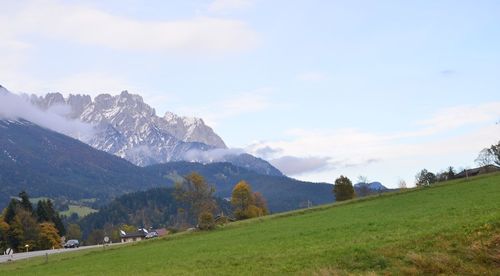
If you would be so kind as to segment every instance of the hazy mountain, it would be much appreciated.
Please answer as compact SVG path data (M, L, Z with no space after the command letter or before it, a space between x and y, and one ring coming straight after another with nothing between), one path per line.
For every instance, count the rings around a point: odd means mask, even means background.
M390 190L379 182L372 182L370 183L358 183L353 186L357 195L360 196L364 196L372 194L380 193L390 191Z

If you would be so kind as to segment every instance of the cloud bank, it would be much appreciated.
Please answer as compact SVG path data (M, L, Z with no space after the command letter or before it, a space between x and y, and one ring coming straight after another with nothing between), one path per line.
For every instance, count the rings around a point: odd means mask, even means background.
M233 156L242 154L245 152L241 149L214 149L205 151L199 150L190 150L185 153L183 157L185 161L196 162L206 163L217 162L224 162L226 156Z
M183 20L157 21L140 20L116 15L91 7L53 0L37 1L13 5L12 13L0 15L0 22L8 23L5 31L0 25L0 36L8 36L12 38L6 41L16 42L17 47L27 44L18 38L32 34L54 39L77 42L89 45L102 46L113 49L124 50L140 50L166 52L222 52L247 50L257 45L257 34L244 21L202 16ZM222 8L224 3L218 4L214 2L214 8Z
M271 160L270 161L271 164L287 175L299 175L307 172L311 172L324 170L329 168L330 162L329 164L330 158L326 157L304 157L284 156L279 158Z
M33 105L28 101L18 95L10 93L4 88L0 87L0 119L10 119L12 120L23 119L52 130L83 141L88 141L94 134L94 130L92 125L76 120L70 120L65 118L64 116L69 110L63 107L58 107L52 108L46 111L43 111Z

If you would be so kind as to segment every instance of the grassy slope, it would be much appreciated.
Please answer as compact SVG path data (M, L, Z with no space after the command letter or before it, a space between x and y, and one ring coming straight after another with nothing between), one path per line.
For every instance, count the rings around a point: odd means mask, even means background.
M146 242L114 249L54 257L48 265L39 260L33 260L0 266L0 273L61 275L94 274L116 275L159 274L286 274L295 273L328 275L346 272L367 273L413 274L418 273L495 274L500 272L500 259L498 249L500 245L500 174L468 180L460 180L432 188L376 197L371 199L325 207L237 223L220 230L208 233L197 233L176 235L166 239Z

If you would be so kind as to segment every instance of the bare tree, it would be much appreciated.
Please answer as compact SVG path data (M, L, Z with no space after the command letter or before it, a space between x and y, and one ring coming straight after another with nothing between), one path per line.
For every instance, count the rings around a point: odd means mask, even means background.
M481 150L478 156L475 160L475 161L479 166L483 166L490 165L494 163L494 156L490 153L490 149L488 148L484 148L486 149Z
M369 195L371 191L370 190L368 184L369 181L367 177L365 176L360 175L357 179L358 184L360 184L362 185L359 185L357 191L358 195L362 197L365 196Z
M407 189L407 184L405 180L401 179L400 179L398 183L398 188L401 189Z

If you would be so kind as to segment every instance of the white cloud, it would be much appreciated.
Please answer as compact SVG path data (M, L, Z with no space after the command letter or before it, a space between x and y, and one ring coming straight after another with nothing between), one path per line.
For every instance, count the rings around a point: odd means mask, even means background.
M278 105L271 101L270 96L272 89L268 88L262 88L249 92L239 93L231 98L210 103L206 103L201 106L195 107L191 106L186 108L181 108L178 113L185 114L195 114L195 116L203 118L210 126L216 126L220 121L244 114L259 112Z
M206 17L198 17L184 20L160 21L150 21L140 20L114 15L97 9L79 5L71 5L63 2L47 0L49 1L34 1L21 6L13 13L0 15L0 22L4 23L0 28L0 35L7 32L11 39L28 35L38 35L65 41L74 41L89 45L94 45L123 50L141 50L165 52L221 52L247 50L257 45L257 34L243 21Z
M46 111L42 111L20 96L14 94L2 92L0 87L0 118L5 119L12 119L16 120L20 118L24 119L36 124L84 141L89 139L95 134L92 125L75 120L69 120L60 115L63 110L56 108Z
M325 80L327 77L325 73L312 71L310 72L305 72L298 75L297 78L302 81L311 82L316 82Z
M446 108L436 113L432 118L418 122L415 131L396 132L384 134L367 132L356 129L324 130L298 129L288 131L289 139L283 140L258 142L246 148L247 152L263 157L261 153L265 153L267 158L275 160L286 157L289 162L291 156L299 160L321 156L327 164L317 163L308 170L289 170L290 175L300 175L303 179L314 180L308 176L328 175L330 182L334 179L332 175L346 172L354 172L359 175L370 167L379 167L374 177L384 177L392 172L390 168L406 163L412 163L415 168L410 168L414 171L426 166L432 166L434 161L448 156L461 155L470 156L471 163L482 148L498 141L500 134L500 126L494 124L500 113L500 102L495 102L473 106ZM319 175L316 169L318 164L320 168L327 168L330 172L322 171ZM451 164L441 163L441 169ZM407 180L412 183L412 174ZM460 128L460 132L452 132ZM275 165L280 166L282 162ZM386 168L380 165L385 164Z
M284 156L279 158L268 161L282 172L287 175L299 175L307 172L308 173L327 169L330 165L330 158L326 157L300 157L288 156Z
M254 1L252 0L215 0L209 5L208 10L210 12L220 13L221 12L226 12L236 10L241 10L246 9L252 6Z

